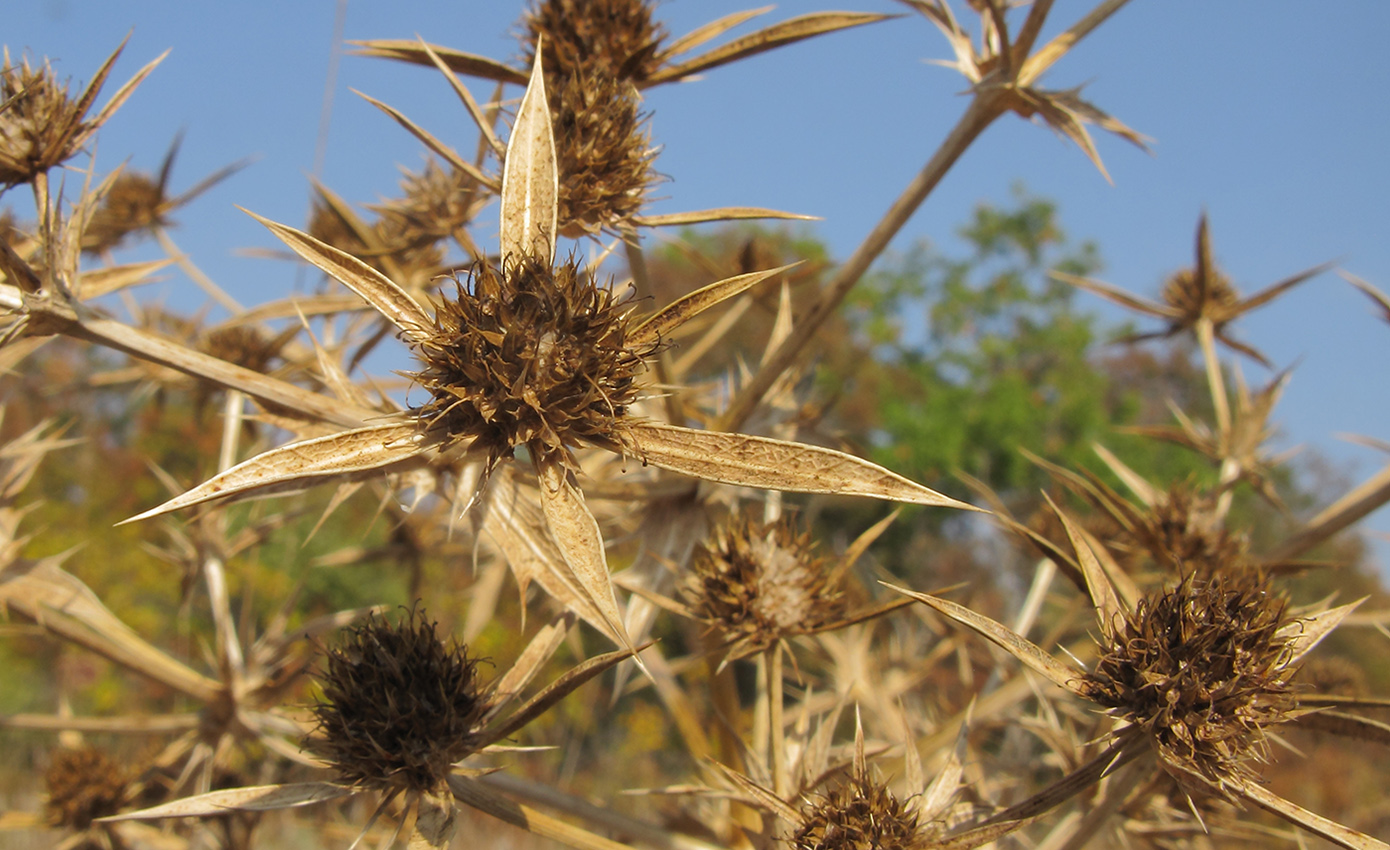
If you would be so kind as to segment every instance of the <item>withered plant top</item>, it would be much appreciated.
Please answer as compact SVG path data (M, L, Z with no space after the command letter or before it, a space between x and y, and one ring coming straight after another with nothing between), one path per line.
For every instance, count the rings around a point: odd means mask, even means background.
M484 264L475 265L466 281L456 279L457 297L436 304L434 326L415 347L423 366L413 377L433 398L415 412L427 429L444 433L446 441L470 441L486 451L492 462L510 455L515 446L528 445L564 455L584 442L617 449L630 448L623 417L638 397L636 378L656 345L652 341L636 347L629 342L631 305L577 266L573 259L554 267L533 258L517 258L498 269Z
M1268 747L1266 729L1289 719L1298 702L1291 679L1298 670L1289 665L1294 621L1286 615L1286 601L1266 581L1250 572L1233 578L1185 576L1174 588L1141 599L1133 613L1126 613L1102 643L1102 656L1083 680L1093 700L1148 733L1163 765L1191 792L1219 789L1233 803L1237 798L1226 788L1233 778L1258 779L1249 761L1264 761ZM1205 782L1194 783L1190 775L1198 773Z
M342 782L370 790L434 791L444 786L452 765L470 754L476 742L471 733L487 706L480 693L476 659L468 657L466 648L451 640L440 640L435 622L428 620L422 610L412 609L396 625L374 614L361 624L349 627L341 644L327 652L327 670L322 674L323 698L313 709L319 725L306 744L332 764Z

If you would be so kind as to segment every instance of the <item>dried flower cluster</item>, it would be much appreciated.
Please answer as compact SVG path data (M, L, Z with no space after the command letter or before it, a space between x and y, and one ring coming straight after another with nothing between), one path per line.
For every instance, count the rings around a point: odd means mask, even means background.
M1048 430L1048 454L1092 450L1102 466L1028 456L1058 485L1040 498L990 461L970 485L1028 548L1017 552L977 520L988 513L832 445L878 444L877 422L822 418L824 381L808 379L822 346L833 346L826 374L860 385L888 412L898 376L912 380L970 356L954 350L926 370L911 358L885 362L852 317L845 333L825 333L870 268L960 156L1006 115L1037 118L1076 143L1103 173L1092 126L1142 146L1146 140L1098 107L1040 78L1126 1L1104 0L1068 27L1049 20L1053 3L968 0L977 40L946 0L901 0L947 37L970 104L897 201L843 265L793 235L732 229L655 248L646 227L794 215L739 205L690 213L648 214L655 154L642 92L817 36L887 20L891 15L816 11L731 34L769 9L734 12L672 39L650 0L532 0L518 26L527 68L414 40L357 42L362 52L427 67L446 83L478 131L468 150L371 101L428 149L420 171L405 171L396 197L358 207L316 182L308 232L252 215L322 278L269 303L245 307L178 249L173 213L241 166L223 168L179 196L169 190L177 139L154 176L90 164L85 180L53 181L47 173L74 161L154 63L91 115L119 49L75 99L44 62L0 66L0 190L28 184L34 215L0 209L0 658L32 656L0 677L44 680L8 695L0 730L31 737L61 735L50 752L45 811L0 811L0 829L65 831L30 843L64 850L241 850L320 839L342 845L448 850L466 809L577 850L737 847L745 850L971 850L991 846L1208 850L1226 840L1272 841L1271 817L1351 850L1390 850L1375 836L1384 802L1374 779L1351 788L1370 803L1280 797L1296 762L1280 748L1324 735L1335 746L1390 743L1376 652L1355 634L1322 645L1345 624L1385 627L1383 603L1321 601L1315 548L1390 499L1390 467L1303 522L1285 500L1270 420L1288 372L1252 392L1216 344L1262 361L1234 338L1242 316L1320 271L1311 269L1244 298L1215 263L1204 216L1194 259L1153 301L1087 278L1056 276L1159 321L1138 339L1191 335L1201 362L1164 365L1158 380L1182 397L1170 423L1150 406L1125 430L1181 447L1182 473L1150 481L1170 458ZM1040 254L1060 232L1035 209L966 231L977 246L1004 244L944 267L943 305L996 328L1013 291L1041 286ZM229 316L181 316L125 291L175 265ZM124 734L159 740L138 774L84 742ZM308 831L268 812L338 802ZM63 544L72 515L98 516L83 550ZM367 374L382 355L417 358L396 380ZM990 408L1013 411L1037 398L1034 386L1011 387ZM139 237L165 256L123 265L116 258ZM133 359L117 362L49 343L54 336ZM881 511L853 496L961 512ZM981 421L991 460L1017 448ZM487 683L474 652L511 660ZM1339 770L1316 738L1309 770ZM497 93L480 100L460 77L495 81ZM76 457L37 472L47 452L71 447ZM623 806L602 805L619 788L641 787ZM137 500L158 505L110 530ZM1390 316L1390 298L1352 281ZM381 614L401 598L418 600L398 615ZM893 278L886 299L918 282ZM1066 313L1068 339L1088 327ZM480 210L498 200L497 218L480 223Z
M51 823L79 831L88 829L94 820L114 814L130 800L130 776L122 765L102 750L89 746L79 748L55 750L43 780L47 791L46 810Z
M456 279L457 296L437 303L433 327L415 347L424 367L412 379L431 394L431 400L415 411L425 428L442 433L447 441L474 441L494 462L522 444L566 457L578 446L590 443L617 450L625 449L624 418L639 396L637 380L653 347L634 348L629 341L631 304L569 260L554 268L527 258L507 260L501 269L482 264L475 266L466 279Z
M832 585L827 560L816 555L810 533L799 532L794 519L788 516L768 525L746 516L736 515L716 529L710 539L696 549L688 575L684 578L683 595L693 614L724 639L730 659L764 650L790 635L809 632L844 615L846 605L842 594Z
M1170 591L1142 599L1103 642L1102 655L1084 681L1091 698L1115 715L1141 728L1150 738L1162 762L1192 793L1224 788L1234 777L1254 778L1249 761L1266 759L1268 750L1267 729L1290 719L1297 704L1289 642L1298 623L1285 615L1285 601L1265 582L1248 577L1205 579L1187 576ZM1192 774L1200 776L1204 783L1193 782Z
M374 615L361 624L349 628L341 643L328 652L326 669L322 676L323 700L313 709L319 725L308 746L329 761L342 781L356 787L379 790L435 791L443 785L454 764L473 752L472 730L485 709L478 680L477 659L468 657L466 648L441 638L422 610L415 607L395 624Z
M917 813L906 803L900 800L880 781L857 773L842 784L823 794L819 794L803 809L801 821L787 842L796 850L913 850L925 846L925 836Z

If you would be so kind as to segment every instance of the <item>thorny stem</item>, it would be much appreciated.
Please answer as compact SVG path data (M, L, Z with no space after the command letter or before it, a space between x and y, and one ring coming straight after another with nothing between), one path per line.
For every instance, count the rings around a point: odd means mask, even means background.
M779 797L785 800L790 792L788 772L785 749L785 735L783 711L783 672L782 649L780 643L775 643L766 651L767 663L766 662L770 738L769 757L774 779L774 790Z
M1214 345L1214 330L1211 320L1207 318L1201 318L1196 323L1195 327L1203 357L1217 423L1218 433L1224 438L1229 435L1231 426L1229 404L1225 389L1224 381Z
M223 472L235 465L236 460L238 439L241 428L245 397L239 390L229 390L225 392L223 422L223 429L219 455L218 471Z
M718 424L718 430L732 431L740 429L778 377L795 363L816 331L833 315L855 285L968 147L993 121L1004 113L1002 92L981 92L976 95L965 112L936 152L898 198L845 264L825 286L820 297L777 349L770 354L759 369L734 397Z

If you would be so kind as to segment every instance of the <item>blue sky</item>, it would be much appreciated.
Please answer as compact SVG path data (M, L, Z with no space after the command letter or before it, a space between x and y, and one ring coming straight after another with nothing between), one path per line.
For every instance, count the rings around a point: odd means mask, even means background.
M1108 281L1152 297L1164 275L1191 262L1194 227L1203 209L1209 214L1217 260L1245 293L1327 260L1390 291L1390 108L1390 71L1380 36L1390 29L1390 5L1380 0L1345 0L1332 18L1314 4L1249 0L1134 0L1050 71L1043 84L1060 89L1086 84L1085 97L1155 140L1153 157L1109 136L1097 140L1115 185L1107 184L1079 151L1044 128L1010 117L995 124L962 160L892 245L901 252L922 237L950 246L952 231L979 201L1007 202L1014 182L1057 202L1069 236L1099 243ZM299 278L291 267L237 254L238 249L273 247L273 239L232 204L290 223L303 222L333 40L334 2L222 3L37 0L7 9L5 38L12 55L51 56L59 73L81 84L129 31L131 38L106 93L167 47L172 53L100 135L97 156L102 171L122 161L152 172L176 131L188 131L173 179L176 192L228 162L256 154L257 162L179 213L175 239L218 283L248 305L283 295ZM916 14L778 50L710 73L700 81L655 89L648 100L663 182L654 213L734 204L766 206L823 216L816 230L841 258L849 254L938 144L964 107L963 78L923 60L950 56L946 42ZM1299 364L1276 417L1283 428L1280 444L1313 447L1352 481L1367 476L1390 458L1334 438L1345 431L1390 439L1390 328L1376 318L1367 299L1330 272L1245 319L1235 331L1281 367ZM337 77L322 180L350 201L371 202L396 191L397 164L419 167L421 146L348 88L385 100L464 151L474 146L467 118L437 73L382 61L344 55ZM519 53L513 27L521 5L494 0L346 4L345 38L425 38L436 43L508 60ZM753 4L747 0L669 0L657 12L674 35ZM770 22L815 10L907 11L889 0L786 2L759 21ZM177 276L153 291L189 310L202 299ZM1057 0L1051 18L1052 33L1083 15L1091 3ZM1366 526L1390 535L1390 509L1382 509ZM1253 384L1269 377L1259 366L1242 364ZM1376 547L1382 567L1390 567L1390 544ZM1080 301L1118 318L1095 298Z

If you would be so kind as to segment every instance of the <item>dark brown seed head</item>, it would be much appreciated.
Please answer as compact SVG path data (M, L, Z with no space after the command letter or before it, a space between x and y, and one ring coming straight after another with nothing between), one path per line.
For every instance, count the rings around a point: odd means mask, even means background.
M682 593L695 616L724 636L731 660L766 649L784 637L809 631L841 617L847 604L837 588L830 586L825 559L817 557L809 533L798 535L794 519L785 517L770 526L738 515L718 529L697 549Z
M263 373L267 372L286 341L285 334L273 339L255 328L247 325L233 325L212 330L199 340L198 349L214 357L250 370Z
M518 444L565 453L582 442L620 449L626 445L624 418L640 394L634 378L645 368L643 358L652 352L634 350L628 343L630 304L581 270L572 259L554 267L529 259L514 263L509 259L501 270L480 263L457 286L457 298L438 303L431 338L416 347L424 367L413 377L433 398L416 411L425 426L451 440L473 440L495 460L509 455Z
M474 751L473 729L487 707L479 692L475 659L467 657L465 647L438 637L435 624L417 609L409 611L396 626L373 614L361 625L350 627L340 646L328 652L327 670L322 676L323 698L314 710L319 725L307 745L337 768L340 780L355 786L380 790L437 791L449 775L451 766Z
M8 187L27 182L76 154L91 127L81 121L88 105L69 98L67 84L59 82L48 63L33 68L26 59L18 66L12 65L7 51L0 69L0 186Z
M651 165L654 155L635 85L601 69L548 78L558 170L561 175L557 220L562 234L572 238L612 226L637 214L654 179Z
M847 782L824 795L818 795L803 812L803 820L791 837L790 843L795 850L906 850L923 846L924 832L918 822L918 814L901 801L881 783L865 775L856 774Z
M1103 641L1102 656L1086 680L1091 698L1148 734L1160 760L1178 780L1194 790L1223 792L1226 779L1251 777L1250 759L1262 760L1267 747L1265 729L1286 720L1296 704L1289 657L1289 634L1279 630L1293 621L1285 616L1285 602L1258 574L1246 573L1233 577L1185 578L1173 589L1144 598ZM1207 788L1194 787L1193 774L1203 777Z
M1189 268L1176 272L1165 281L1161 291L1161 298L1166 305L1179 311L1181 315L1172 322L1177 327L1184 328L1192 326L1200 318L1210 318L1218 327L1235 316L1240 297L1227 276L1215 268L1210 268L1205 276L1205 286L1196 270Z
M167 216L171 203L156 180L140 172L124 171L115 178L101 203L97 208L82 236L83 251L99 252L117 247L129 236L158 227L168 227L171 223Z
M93 746L77 749L63 749L55 752L44 778L48 796L45 809L50 824L84 831L98 818L116 814L126 801L130 777L120 764Z
M527 67L532 63L537 36L544 38L543 65L549 75L569 76L579 72L603 72L607 75L638 83L646 79L660 64L657 55L661 41L666 35L665 27L652 20L652 4L644 0L544 0L531 8L525 15L523 40L527 53Z

